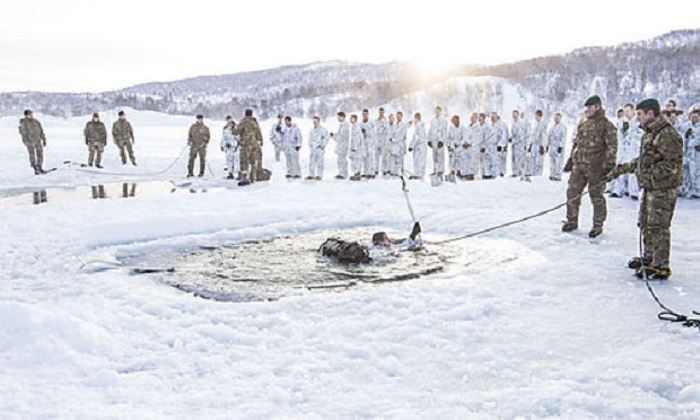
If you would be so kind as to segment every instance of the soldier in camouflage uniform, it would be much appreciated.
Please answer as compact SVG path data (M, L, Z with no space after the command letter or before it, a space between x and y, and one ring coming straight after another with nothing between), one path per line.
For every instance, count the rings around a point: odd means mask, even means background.
M671 275L670 264L670 229L677 199L677 189L682 184L683 168L683 140L674 127L661 115L659 102L655 99L646 99L636 106L637 119L645 131L639 156L629 163L618 165L607 178L612 179L623 174L635 172L644 192L640 209L639 221L644 243L644 256L631 259L628 267L637 270L637 277L643 278L645 272L649 280L665 280Z
M127 163L126 154L127 153L133 165L136 166L136 162L133 150L133 144L135 144L135 140L131 124L127 121L124 111L120 111L118 114L118 120L114 122L112 130L113 140L119 149L122 162L124 165Z
M257 159L258 153L262 140L262 134L258 122L253 116L253 111L249 109L245 111L245 116L234 130L234 135L240 136L240 166L243 179L239 184L246 185L256 182L257 178Z
M88 164L91 168L94 163L96 167L102 169L101 162L103 153L107 143L107 133L106 128L103 122L101 122L98 113L94 113L91 121L87 122L84 132L85 140L89 150Z
M190 151L188 165L188 172L187 177L193 177L194 162L198 155L199 157L200 170L198 176L203 177L205 173L206 163L206 155L208 144L211 138L209 128L203 123L203 115L197 115L195 123L190 126L188 137L188 144L190 147Z
M567 193L567 220L561 229L565 232L570 232L578 228L578 219L582 193L587 186L594 210L593 225L588 237L594 238L602 234L604 222L607 216L606 202L604 197L606 176L615 166L617 158L618 139L616 126L607 119L600 97L596 96L591 97L585 102L587 119L579 127L570 160L572 164L567 164L572 170Z
M46 138L41 123L37 120L33 118L33 112L30 110L24 110L24 118L20 119L19 126L19 132L23 142L28 151L29 155L30 165L34 170L36 175L44 174L46 173L43 169L43 148L46 147Z

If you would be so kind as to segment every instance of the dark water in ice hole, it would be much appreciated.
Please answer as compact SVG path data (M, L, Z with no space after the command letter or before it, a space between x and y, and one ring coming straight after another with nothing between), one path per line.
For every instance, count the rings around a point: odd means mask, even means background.
M317 251L319 247L327 238L334 237L367 245L371 243L371 234L381 229L357 228L353 229L319 231L311 233L186 250L161 250L142 255L120 256L120 261L129 267L152 268L174 267L176 271L142 274L154 277L166 284L201 297L222 301L233 301L238 302L275 300L283 297L318 292L341 291L356 287L415 279L447 270L450 263L460 257L461 247L431 245L417 251L396 247L389 249L371 249L372 263L364 265L350 265L340 264L329 258L321 256ZM407 233L388 231L393 240L403 238Z

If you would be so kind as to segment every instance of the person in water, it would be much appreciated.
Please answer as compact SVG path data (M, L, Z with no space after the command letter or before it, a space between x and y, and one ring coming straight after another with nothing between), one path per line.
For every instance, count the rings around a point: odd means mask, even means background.
M365 246L355 242L349 242L335 238L328 238L321 246L318 251L324 256L332 258L343 264L369 264L372 260L370 253L370 247ZM391 240L385 232L378 232L372 235L372 246L374 249L391 247L392 246L400 246L409 249L417 249L423 244L418 236L421 232L420 222L416 222L409 237L404 240Z

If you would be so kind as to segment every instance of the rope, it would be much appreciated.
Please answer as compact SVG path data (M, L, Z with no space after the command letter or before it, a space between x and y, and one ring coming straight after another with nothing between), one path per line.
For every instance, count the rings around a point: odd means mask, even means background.
M166 174L168 172L177 164L182 157L189 146L185 145L181 151L175 159L164 169L160 171L148 173L129 174L112 172L97 171L87 170L83 168L75 168L75 170L80 172L98 175L111 176L129 176L133 177L154 176ZM68 161L63 163L70 167L76 163Z
M558 210L566 206L571 202L581 198L589 192L591 188L596 188L606 183L608 181L604 180L599 183L592 186L585 190L581 193L569 199L565 202L557 205L553 207L525 217L498 225L465 235L440 241L433 242L433 244L441 245L468 239L508 227L522 223L533 219L538 218Z
M639 256L641 263L641 268L646 287L656 304L663 310L656 315L659 320L675 323L682 323L683 326L692 328L696 327L700 329L700 312L696 311L692 311L694 315L698 315L699 317L694 318L681 314L677 313L663 304L651 286L647 277L646 266L644 262L644 252L642 223L639 223ZM646 189L642 190L643 197L646 197Z

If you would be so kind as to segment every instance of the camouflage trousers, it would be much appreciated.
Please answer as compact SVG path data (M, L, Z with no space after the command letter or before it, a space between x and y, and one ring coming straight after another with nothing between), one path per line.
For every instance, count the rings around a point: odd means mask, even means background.
M28 151L29 156L30 164L32 168L41 168L43 165L43 145L39 141L35 143L24 143Z
M670 268L670 247L671 235L670 228L676 205L678 195L676 189L647 191L640 204L639 220L643 235L644 249L644 256L652 261L653 266L666 269Z
M241 173L244 178L249 175L251 181L255 182L257 177L257 166L260 148L258 144L253 143L251 144L242 144L240 151L240 167Z
M88 157L88 165L92 167L93 163L97 165L101 165L102 155L104 151L106 144L101 142L90 141L88 145L89 156Z
M116 144L119 149L121 159L123 164L127 164L127 152L129 157L132 162L135 162L135 158L132 144L131 140L116 140Z
M593 227L602 227L607 217L607 212L606 201L604 195L606 184L604 181L603 169L599 168L598 169L574 165L569 181L567 193L568 204L567 205L567 218L568 222L578 223L579 212L581 203L581 194L587 186L589 188L588 193L593 206L594 213L593 218Z
M200 144L196 145L191 145L188 163L188 175L193 175L194 163L197 157L199 157L199 175L201 176L205 175L207 147L207 144Z

